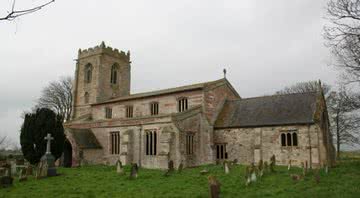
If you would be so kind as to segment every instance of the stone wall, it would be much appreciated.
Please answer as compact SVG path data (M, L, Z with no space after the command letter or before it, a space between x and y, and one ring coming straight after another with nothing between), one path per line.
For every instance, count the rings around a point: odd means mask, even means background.
M205 90L204 99L204 106L205 114L210 123L213 124L226 98L227 99L238 99L240 98L236 92L236 91L232 89L230 84L229 84L225 81L226 82L222 82L219 84L215 84L211 86L210 86Z
M320 140L321 138L321 131L318 125L314 124L309 126L305 125L282 126L270 127L245 128L223 129L216 129L214 132L214 143L225 143L229 160L238 159L239 163L244 164L249 164L253 162L257 162L261 159L264 161L269 161L273 153L276 157L277 164L282 165L287 165L290 159L293 165L301 166L301 162L308 161L309 165L311 161L313 166L323 165L327 162L321 157L326 154L327 150L323 149L323 145ZM298 134L298 146L286 147L281 146L281 138L280 136L281 132L291 131L289 130L297 130Z
M150 116L150 104L153 102L159 102L159 115L163 115L170 114L178 112L177 105L177 99L181 97L187 97L188 101L189 109L202 104L203 100L203 92L200 90L195 90L193 91L183 92L145 98L141 99L135 99L127 101L123 101L109 104L96 105L92 107L92 118L95 120L101 120L105 119L105 108L108 107L112 108L112 116L114 119L119 118L125 118L126 112L126 106L133 105L133 118L139 117Z

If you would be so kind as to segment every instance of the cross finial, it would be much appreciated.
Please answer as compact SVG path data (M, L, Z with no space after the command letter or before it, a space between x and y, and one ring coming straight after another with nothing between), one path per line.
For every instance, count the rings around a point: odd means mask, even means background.
M227 72L225 68L223 69L224 77L225 79L226 77L226 72Z
M47 140L47 145L46 154L51 154L50 148L51 140L55 139L53 137L52 138L50 133L49 132L46 137L43 139Z

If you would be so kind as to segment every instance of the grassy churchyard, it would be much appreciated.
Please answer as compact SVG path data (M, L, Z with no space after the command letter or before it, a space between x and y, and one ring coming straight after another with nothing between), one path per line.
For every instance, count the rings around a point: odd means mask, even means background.
M185 169L180 173L175 172L166 178L163 171L157 170L139 169L138 178L134 180L129 180L130 167L126 165L125 169L126 175L117 175L115 166L90 166L78 168L59 168L58 172L62 175L54 177L37 180L31 176L26 182L19 182L17 178L12 188L0 189L0 197L109 197L208 197L208 176L213 175L221 182L221 197L328 197L360 197L360 156L352 154L342 160L337 167L330 169L327 175L324 170L320 170L320 181L317 183L313 174L308 172L307 176L299 181L293 181L289 174L301 174L303 169L292 167L289 172L286 167L276 167L276 173L265 172L264 176L258 181L247 186L245 184L245 166L237 165L232 167L229 174L226 175L221 165L210 165L193 168ZM205 175L199 174L202 169L209 169L209 173Z

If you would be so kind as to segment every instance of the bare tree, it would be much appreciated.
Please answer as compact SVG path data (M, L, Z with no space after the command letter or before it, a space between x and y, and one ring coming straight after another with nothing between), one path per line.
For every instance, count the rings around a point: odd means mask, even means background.
M290 86L286 87L285 88L281 90L276 92L275 94L285 94L300 93L315 92L319 90L319 82L315 81L310 81L306 82L300 82ZM323 90L324 95L326 95L329 91L331 87L331 86L324 83L321 86Z
M10 143L8 138L6 137L8 136L1 136L0 139L0 150L4 149L9 146L9 142Z
M10 21L13 20L18 17L28 14L38 11L44 7L56 1L54 0L52 0L37 6L31 8L20 10L16 10L15 7L16 0L13 0L12 5L11 11L8 11L8 14L6 16L2 17L0 17L0 21L2 20L6 20Z
M329 47L336 58L336 63L334 65L340 68L344 71L345 75L343 76L347 83L360 82L360 0L329 0L327 7L327 12L330 24L324 27L324 36L327 41L326 44Z
M358 131L360 128L360 117L356 107L353 106L353 101L356 100L355 95L347 90L342 86L338 92L331 92L327 98L327 104L329 113L329 117L331 125L331 131L335 139L337 150L337 155L339 159L340 157L341 145L349 145L353 146L355 144L359 144L359 135Z
M55 81L51 82L48 86L43 89L42 92L41 96L38 100L38 102L37 107L44 108L48 108L52 110L58 114L61 115L64 120L67 121L71 118L70 117L72 110L72 99L73 101L72 92L72 78L70 77L64 77L59 80L60 81Z

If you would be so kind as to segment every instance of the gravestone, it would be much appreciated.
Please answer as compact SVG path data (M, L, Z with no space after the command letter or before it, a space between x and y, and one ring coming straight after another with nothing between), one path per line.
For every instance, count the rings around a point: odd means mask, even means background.
M201 176L202 175L205 175L209 173L210 172L206 169L204 169L200 171Z
M305 164L305 169L304 170L306 175L308 171L308 161L306 159Z
M257 172L256 167L253 162L252 164L251 162L250 171L250 178L251 182L256 182L257 178L256 174Z
M258 164L259 177L261 178L263 175L264 169L263 160L260 160Z
M55 139L54 138L50 136L52 135L48 133L46 137L43 139L47 140L47 147L45 155L42 156L40 161L44 163L44 166L41 168L43 169L41 176L44 172L43 171L45 171L47 172L46 176L55 176L57 175L55 165L55 157L52 155L50 150L51 146L51 140Z
M124 174L124 170L122 164L120 160L117 160L116 165L117 169L117 173L121 175Z
M224 170L225 174L229 174L229 166L227 161L225 161L224 164Z
M250 167L248 166L246 166L245 171L245 185L248 186L251 182L250 176L251 178L250 171Z
M29 164L26 169L26 175L28 176L32 176L33 174L33 169L32 165Z
M173 172L174 170L174 164L173 160L170 160L168 163L168 168L169 172Z
M270 157L270 170L271 172L275 172L275 170L276 160L275 155L272 155L271 159Z
M210 175L208 178L209 193L209 197L212 198L219 198L220 192L220 188L221 184L220 183L215 177L215 176Z
M217 159L215 162L217 166L218 165L220 164L220 160Z
M11 173L11 166L9 165L5 165L6 171L5 176L1 176L0 179L0 187L6 188L7 187L11 187L13 184L13 179Z
M288 171L290 171L291 167L291 160L289 160L288 163Z
M21 168L19 175L19 182L22 182L27 180L27 175L26 177L25 170L26 172L25 168Z
M328 165L326 165L325 168L325 173L328 174Z
M131 179L136 179L138 176L138 167L136 163L132 163L131 167L130 178Z
M178 168L178 173L181 173L183 169L183 162L181 161Z

